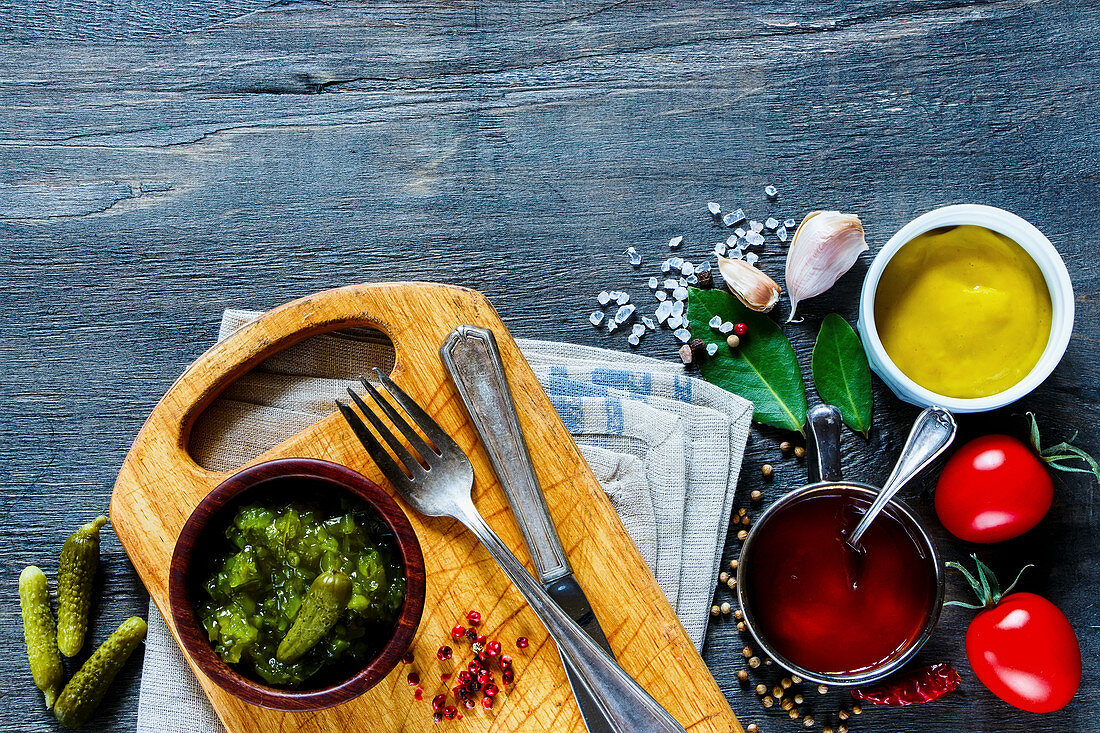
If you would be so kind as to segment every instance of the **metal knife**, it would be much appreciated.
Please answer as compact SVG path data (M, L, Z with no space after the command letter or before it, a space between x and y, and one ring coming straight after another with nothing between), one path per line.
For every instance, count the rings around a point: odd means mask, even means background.
M540 582L554 600L603 649L614 656L600 625L583 590L575 579L549 512L524 439L493 332L466 324L453 330L441 349L441 357L465 405L510 504L535 565ZM568 678L589 733L602 733L613 730L570 665L563 659Z

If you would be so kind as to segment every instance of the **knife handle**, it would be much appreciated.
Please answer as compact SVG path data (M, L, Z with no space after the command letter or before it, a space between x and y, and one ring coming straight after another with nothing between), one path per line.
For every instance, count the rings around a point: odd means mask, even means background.
M550 515L525 442L495 339L491 331L464 324L454 330L441 348L441 356L486 450L532 556L540 581L548 583L572 572Z

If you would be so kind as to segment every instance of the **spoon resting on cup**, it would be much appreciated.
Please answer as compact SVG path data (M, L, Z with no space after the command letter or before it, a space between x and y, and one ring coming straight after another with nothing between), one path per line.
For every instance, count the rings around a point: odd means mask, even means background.
M896 493L914 477L935 460L953 442L957 429L956 422L949 412L937 406L930 406L921 412L914 424L892 472L876 498L855 528L846 538L847 544L856 551L861 551L860 539L881 511Z

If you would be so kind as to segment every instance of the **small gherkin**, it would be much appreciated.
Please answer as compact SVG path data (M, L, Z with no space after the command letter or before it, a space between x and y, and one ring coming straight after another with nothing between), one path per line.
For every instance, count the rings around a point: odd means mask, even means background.
M59 560L57 593L58 599L57 643L61 652L71 658L81 650L87 629L94 577L98 565L100 545L99 531L107 522L107 517L101 515L74 532L64 543Z
M330 571L321 573L314 579L292 626L278 647L276 656L279 661L286 664L294 663L318 643L323 636L334 626L340 615L347 607L352 588L351 578L340 572Z
M79 727L89 719L102 700L107 690L127 660L146 635L147 627L146 621L139 617L130 617L103 643L99 646L65 686L54 707L54 715L60 723L69 728Z
M37 566L29 566L21 572L19 579L19 593L25 640L30 668L34 682L44 695L47 709L53 706L62 687L63 675L62 659L57 646L56 627L51 609L47 577Z

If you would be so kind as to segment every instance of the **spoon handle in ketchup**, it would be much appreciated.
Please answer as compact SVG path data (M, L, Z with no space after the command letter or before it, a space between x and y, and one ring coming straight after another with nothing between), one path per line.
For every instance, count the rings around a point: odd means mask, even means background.
M901 488L939 456L953 441L957 428L954 418L949 412L937 406L929 406L917 417L893 471L869 509L848 539L848 544L858 548L860 539L882 509Z

